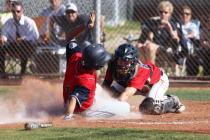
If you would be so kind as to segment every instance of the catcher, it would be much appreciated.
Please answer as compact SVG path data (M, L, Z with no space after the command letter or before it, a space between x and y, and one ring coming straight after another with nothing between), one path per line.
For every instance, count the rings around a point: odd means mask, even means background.
M169 95L164 95L168 89L169 85L169 81L167 75L158 67L151 63L143 64L139 61L139 56L137 48L130 44L121 44L115 51L114 58L110 63L106 72L106 75L102 85L112 92L119 100L123 101L128 99L131 95L138 94L143 95L146 97L140 105L139 108L142 113L149 114L161 114L169 112L179 113L185 111L185 106L182 104L177 96Z
M64 119L69 120L73 117L73 113L79 113L88 117L110 117L114 115L119 115L119 110L122 109L121 113L124 114L130 111L130 107L128 103L116 101L118 102L107 101L104 97L100 97L102 90L100 91L100 87L96 83L96 70L98 70L104 66L111 59L111 55L107 52L103 46L99 44L94 44L86 43L82 46L78 46L78 44L74 42L70 42L67 46L68 50L68 54L67 59L68 59L67 68L63 85L63 96L65 107L65 114ZM96 85L98 91L96 93ZM113 108L114 105L117 108Z

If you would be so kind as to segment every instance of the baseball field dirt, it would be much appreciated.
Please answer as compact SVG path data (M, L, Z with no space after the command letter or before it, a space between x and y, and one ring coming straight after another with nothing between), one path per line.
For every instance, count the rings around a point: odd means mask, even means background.
M96 128L100 127L117 128L136 128L150 130L166 130L179 131L201 133L206 133L210 134L210 102L193 101L185 100L182 101L186 108L184 112L180 114L171 113L160 115L144 115L139 113L138 108L139 104L143 98L143 97L139 95L131 97L128 102L131 104L132 112L130 116L116 117L105 119L90 119L84 118L79 115L74 116L73 120L67 121L63 120L62 113L62 83L55 83L52 85L48 82L40 82L39 80L35 80L27 79L24 83L18 90L16 94L12 94L13 97L11 101L5 101L1 99L2 107L7 106L6 110L14 110L10 112L2 110L7 114L0 116L1 121L0 128L24 128L24 123L28 121L33 121L52 122L54 127L63 127ZM20 109L20 102L14 99L20 98L23 103L29 108ZM23 115L20 114L26 114L26 112L29 116L33 116L33 118L27 118ZM13 106L9 104L13 101ZM11 116L11 113L16 114L16 115ZM44 109L46 112L42 113ZM34 112L38 112L35 115ZM10 114L11 118L8 117ZM14 116L16 118L14 121ZM43 110L39 112L39 110Z

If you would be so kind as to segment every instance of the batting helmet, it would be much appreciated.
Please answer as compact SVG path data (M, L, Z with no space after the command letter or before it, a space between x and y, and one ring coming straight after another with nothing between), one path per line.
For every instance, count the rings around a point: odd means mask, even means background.
M101 44L89 44L83 51L83 64L85 68L90 69L94 69L98 70L104 66L111 58L111 56L105 49Z

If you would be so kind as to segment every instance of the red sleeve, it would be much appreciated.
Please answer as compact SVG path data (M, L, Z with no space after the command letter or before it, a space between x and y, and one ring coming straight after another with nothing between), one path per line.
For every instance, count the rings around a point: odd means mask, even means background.
M150 76L150 70L145 68L140 67L136 76L130 81L128 85L129 87L133 87L139 90L141 90L143 87L145 83Z
M160 79L161 74L160 73L160 68L151 63L147 63L148 66L149 64L149 66L152 70L152 74L150 84L154 84L158 82Z
M151 83L149 84L154 84L158 82L160 79L160 71L159 67L158 67L151 63L147 63L146 65L144 64L140 67L139 68L137 75L129 82L128 86L136 88L136 89L140 90L142 89L144 85L147 80Z

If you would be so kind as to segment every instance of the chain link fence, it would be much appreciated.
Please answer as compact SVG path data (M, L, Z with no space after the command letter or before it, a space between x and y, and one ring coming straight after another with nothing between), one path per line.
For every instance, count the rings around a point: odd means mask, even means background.
M149 18L159 16L159 12L157 8L161 0L101 0L101 13L105 19L104 18L105 25L104 30L106 39L104 43L106 49L113 53L114 49L121 44L126 42L136 44L136 42L130 42L124 38L133 38L134 40L139 38L141 32L141 28L144 22ZM184 62L178 64L170 58L171 54L157 54L158 58L156 64L164 68L167 72L169 76L182 77L188 76L203 77L209 77L210 73L210 47L209 49L210 37L209 35L210 31L210 4L208 0L170 0L174 7L174 11L172 17L175 19L179 19L181 11L181 6L186 5L190 6L192 10L193 18L200 22L200 32L208 37L203 42L199 40L199 44L194 45L194 52L189 55L184 57ZM35 55L28 61L27 65L26 74L39 75L57 75L62 76L65 72L65 67L66 63L65 56L65 46L60 45L56 44L48 44L40 43L37 47ZM24 14L32 18L36 21L38 28L44 23L42 19L38 18L42 10L50 5L49 0L19 0L22 1L24 6L25 12ZM20 60L16 57L7 56L5 62L5 69L6 75L19 75L21 72ZM68 2L72 2L76 4L79 10L79 13L84 13L88 14L95 9L95 0L63 0L61 3L65 5ZM4 11L4 0L0 0L1 10Z

